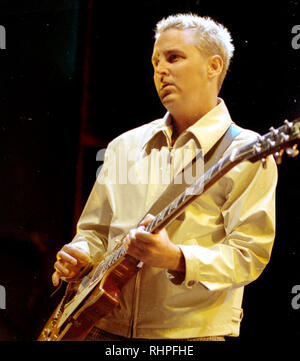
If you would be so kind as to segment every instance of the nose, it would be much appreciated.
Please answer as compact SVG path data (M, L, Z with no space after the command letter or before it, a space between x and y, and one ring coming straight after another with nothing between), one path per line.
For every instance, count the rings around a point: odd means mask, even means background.
M163 60L160 60L156 65L154 68L155 74L157 74L159 76L164 76L169 74L169 70L167 64L167 62Z
M168 78L169 74L169 69L168 71L167 63L163 61L160 61L154 68L154 81L157 91L159 92L162 85L163 81L164 78Z

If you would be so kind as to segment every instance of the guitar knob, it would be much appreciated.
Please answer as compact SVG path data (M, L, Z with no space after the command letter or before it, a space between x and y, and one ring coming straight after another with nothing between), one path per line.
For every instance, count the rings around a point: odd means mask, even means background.
M261 161L263 168L266 169L267 167L267 165L266 158L262 158Z
M299 150L297 148L297 144L295 144L292 148L288 148L287 147L286 152L289 157L295 157L299 154Z
M282 162L282 152L276 152L274 155L275 160L277 164L281 164Z

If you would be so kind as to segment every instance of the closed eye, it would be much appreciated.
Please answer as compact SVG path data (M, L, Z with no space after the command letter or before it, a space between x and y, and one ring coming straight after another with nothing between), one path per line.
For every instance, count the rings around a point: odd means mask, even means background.
M167 59L168 59L168 62L172 63L177 61L181 58L183 57L177 54L172 54L170 55L169 55Z

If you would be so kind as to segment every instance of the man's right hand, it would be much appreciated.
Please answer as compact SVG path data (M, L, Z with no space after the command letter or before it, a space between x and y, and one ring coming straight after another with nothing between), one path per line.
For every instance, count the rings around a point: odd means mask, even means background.
M91 259L87 252L84 251L75 244L65 244L62 248L56 255L57 260L54 265L55 271L52 276L52 282L54 286L58 286L60 278L67 278L65 279L77 277L83 269L85 267L91 262Z

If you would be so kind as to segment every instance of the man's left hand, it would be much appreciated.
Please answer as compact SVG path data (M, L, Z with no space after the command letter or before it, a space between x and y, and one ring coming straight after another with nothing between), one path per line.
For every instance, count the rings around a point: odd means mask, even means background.
M181 249L171 241L165 228L157 232L151 233L146 231L146 226L154 219L154 215L148 214L142 221L137 228L130 231L126 237L127 253L133 257L141 261L150 266L155 267L164 268L170 270L184 272L185 270L185 261Z

